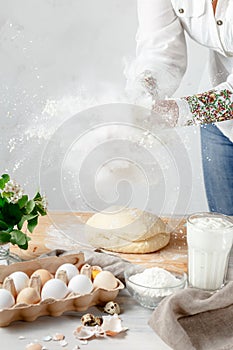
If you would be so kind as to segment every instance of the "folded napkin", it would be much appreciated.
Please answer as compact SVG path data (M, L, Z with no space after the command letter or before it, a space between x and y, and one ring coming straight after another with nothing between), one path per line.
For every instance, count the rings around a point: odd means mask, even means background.
M193 288L188 288L180 291L164 299L153 312L149 320L149 324L152 328L161 338L168 345L175 350L226 350L233 349L233 281L230 281L219 292L212 293Z

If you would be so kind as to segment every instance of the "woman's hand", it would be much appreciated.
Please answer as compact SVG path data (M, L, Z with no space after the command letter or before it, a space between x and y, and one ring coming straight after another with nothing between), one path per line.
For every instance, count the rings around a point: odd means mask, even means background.
M177 124L178 119L179 115L179 109L177 103L173 100L160 100L154 102L152 108L153 115L155 115L155 121L154 119L155 126L157 126L163 128L168 128L175 127Z
M154 101L152 109L139 110L138 113L133 113L132 121L135 125L139 126L152 133L159 133L164 131L162 130L170 129L176 127L179 115L179 108L175 100L161 100L157 101Z
M137 78L131 79L127 79L127 81L125 89L127 95L130 102L135 104L138 105L142 105L148 108L152 108L152 106L158 98L158 91L156 79L153 77L153 73L151 71L147 70L146 70L136 77Z

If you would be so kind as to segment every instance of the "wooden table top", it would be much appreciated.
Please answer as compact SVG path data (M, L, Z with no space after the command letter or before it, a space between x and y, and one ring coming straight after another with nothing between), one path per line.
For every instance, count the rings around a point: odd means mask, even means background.
M84 227L87 220L94 213L84 212L49 212L47 216L41 217L39 219L39 224L34 231L33 234L30 234L31 239L28 250L24 251L15 246L11 246L11 252L16 254L21 258L25 260L33 259L54 249L64 249L66 250L87 248L93 250L94 248L87 245L84 234ZM179 218L160 218L172 227L170 243L162 249L156 252L144 254L131 254L113 253L133 263L145 265L146 267L157 266L166 268L172 271L179 272L183 271L187 272L187 251L186 234L185 219Z

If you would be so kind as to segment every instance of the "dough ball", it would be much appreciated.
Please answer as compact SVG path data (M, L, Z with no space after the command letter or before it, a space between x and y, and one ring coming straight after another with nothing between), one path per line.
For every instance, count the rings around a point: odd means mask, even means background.
M145 240L134 242L129 243L131 244L126 244L121 246L111 247L107 249L111 251L113 252L124 253L132 253L136 254L151 253L161 249L167 245L169 243L170 239L170 234L168 233L159 233L152 237Z
M93 215L86 223L86 236L89 243L95 247L102 248L116 252L131 253L143 253L152 252L162 248L167 245L170 239L170 233L166 231L166 225L159 217L151 213L138 209L132 208L110 207L104 211Z

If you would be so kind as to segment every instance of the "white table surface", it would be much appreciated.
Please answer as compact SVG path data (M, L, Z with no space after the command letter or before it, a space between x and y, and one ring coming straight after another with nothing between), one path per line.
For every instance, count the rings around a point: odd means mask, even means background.
M83 314L90 312L96 315L106 315L100 308L94 307L89 308L86 312L70 312L58 317L43 316L32 322L26 322L20 321L14 322L7 327L0 328L0 348L5 350L9 349L22 350L26 348L27 344L37 341L41 343L46 349L51 350L59 349L72 350L79 344L80 349L93 350L106 349L117 350L121 349L146 350L167 350L172 349L164 343L150 327L147 323L153 311L142 307L133 300L129 295L125 288L119 294L116 300L122 308L122 312L120 316L123 326L129 328L126 332L119 334L115 337L97 338L88 341L88 345L82 345L78 339L73 335L73 331L81 324L80 319ZM48 335L54 336L57 332L65 335L68 345L64 347L57 341L44 342L43 338ZM20 340L19 337L26 337Z

